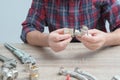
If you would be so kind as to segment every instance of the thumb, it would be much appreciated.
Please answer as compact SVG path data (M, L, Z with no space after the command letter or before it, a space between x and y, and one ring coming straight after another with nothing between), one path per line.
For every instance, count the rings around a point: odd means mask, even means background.
M55 41L59 41L64 40L71 38L72 37L68 34L64 34L66 35L56 35Z
M64 34L64 29L63 28L61 29L57 29L55 32L59 34Z
M88 33L92 35L92 36L96 35L99 31L96 29L90 29L92 30L88 30Z

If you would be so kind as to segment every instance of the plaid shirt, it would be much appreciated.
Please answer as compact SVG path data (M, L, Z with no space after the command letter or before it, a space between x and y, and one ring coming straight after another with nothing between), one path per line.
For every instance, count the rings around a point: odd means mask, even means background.
M80 29L82 24L88 26L89 29L93 29L94 28L104 31L106 31L105 24L105 23L107 19L110 25L110 31L114 31L116 29L120 27L120 1L118 0L33 0L32 4L27 17L25 21L23 22L22 27L23 25L21 37L24 42L28 42L26 40L26 34L31 31L37 30L43 33L45 25L46 26L48 26L50 32L57 29L65 27L68 28L73 28Z

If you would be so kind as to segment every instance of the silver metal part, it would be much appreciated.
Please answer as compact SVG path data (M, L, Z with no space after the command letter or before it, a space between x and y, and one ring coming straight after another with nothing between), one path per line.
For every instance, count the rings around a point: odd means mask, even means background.
M73 37L78 36L82 36L86 34L88 35L88 27L83 25L81 29L82 30L78 30L74 28L75 29L65 28L64 29L64 34L69 34Z
M17 64L16 60L12 59L8 59L7 57L0 55L0 61L4 62L2 66L0 68L0 80L13 80L17 79L18 73L18 71L16 69Z
M30 80L39 80L40 79L39 68L38 66L34 65L33 64L30 68L30 75L29 76Z
M16 56L18 57L23 64L29 63L33 65L36 63L36 60L32 57L26 53L19 49L18 49L7 43L5 43L4 46L9 50Z
M81 35L83 35L87 34L88 36L88 27L84 25L83 24L81 31Z
M115 75L111 80L120 80L120 76L119 75Z
M18 72L15 68L11 69L3 67L1 68L0 69L0 80L13 80L17 79L18 76Z
M62 67L61 67L58 74L60 75L64 75L65 76L70 75L70 76L75 78L79 80L88 80L86 77L80 74L73 71L70 71L66 70Z
M93 75L81 70L77 67L76 67L74 71L84 76L89 80L99 80L94 76Z
M64 34L70 34L73 38L74 36L74 29L66 28L64 28Z
M13 59L8 59L7 57L0 55L0 61L4 62L3 65L4 67L11 68L16 68L17 64L17 61Z
M75 31L74 35L77 36L81 36L81 32L79 30L75 30Z

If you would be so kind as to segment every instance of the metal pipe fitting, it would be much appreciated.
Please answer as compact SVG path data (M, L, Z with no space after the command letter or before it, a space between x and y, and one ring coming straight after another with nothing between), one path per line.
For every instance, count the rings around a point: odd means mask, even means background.
M91 74L84 71L80 70L80 68L76 67L74 71L84 76L89 80L97 80L96 77Z
M86 77L80 74L73 71L70 71L66 70L62 67L61 67L58 74L60 75L64 75L65 76L70 75L70 76L75 78L79 80L88 80Z

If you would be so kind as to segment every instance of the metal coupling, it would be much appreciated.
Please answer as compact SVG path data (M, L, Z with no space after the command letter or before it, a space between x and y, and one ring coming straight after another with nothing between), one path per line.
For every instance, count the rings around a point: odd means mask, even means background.
M74 71L84 76L89 80L97 80L97 78L91 74L87 72L80 70L80 68L76 67Z
M59 71L59 75L64 75L65 76L70 75L70 76L75 78L79 80L97 80L96 77L95 77L92 75L86 72L80 70L77 66L77 69L76 67L74 71L65 70L62 66Z
M113 76L114 77L110 80L120 80L120 76L118 75L117 75Z
M11 69L5 67L1 67L0 70L0 80L13 80L17 79L18 75L18 72L15 68Z
M33 64L30 68L30 72L29 76L30 80L39 80L40 79L39 68L38 66L34 65Z
M70 76L75 78L79 80L88 80L86 77L80 74L73 71L70 71L66 70L62 67L61 67L58 74L60 75L64 75L65 76L70 75Z

